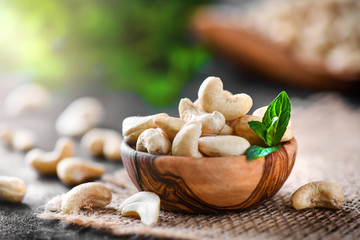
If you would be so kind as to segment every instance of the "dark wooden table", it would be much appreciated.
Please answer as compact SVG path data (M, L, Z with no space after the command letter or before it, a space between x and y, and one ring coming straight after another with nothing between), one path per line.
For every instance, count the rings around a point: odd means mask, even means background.
M16 176L23 179L27 187L27 192L22 204L0 203L0 239L100 239L124 239L116 237L107 232L62 223L58 221L42 220L36 217L36 214L42 211L42 206L50 199L69 190L67 186L63 185L56 177L41 177L24 162L24 153L12 150L0 144L0 175ZM35 131L38 137L38 147L48 150L52 149L58 137L54 129L54 122L59 113L74 99L81 96L95 96L104 104L106 111L106 117L101 126L121 130L122 120L128 116L137 115L147 115L166 111L169 115L178 116L176 103L166 108L158 108L148 105L137 95L127 92L122 92L99 90L101 82L89 84L86 88L78 88L72 91L69 86L58 90L54 93L54 101L50 109L27 114L11 118L5 116L0 106L0 123L7 122L17 126L31 129ZM180 97L187 97L194 101L197 97L197 90L204 79L211 75L221 77L224 83L224 87L234 93L244 92L252 96L254 103L253 109L269 104L282 90L286 90L292 100L303 99L314 92L294 88L264 80L266 77L233 67L221 57L217 57L201 69L185 87L181 92ZM16 82L16 77L8 74L0 77L0 105L2 106L5 94ZM122 162L116 163L101 159L92 159L93 161L102 163L106 168L108 174L123 167ZM349 105L360 107L360 97L355 93L344 95L348 101ZM74 139L77 145L75 156L91 158L79 145L79 139ZM139 236L132 236L125 239L143 239Z

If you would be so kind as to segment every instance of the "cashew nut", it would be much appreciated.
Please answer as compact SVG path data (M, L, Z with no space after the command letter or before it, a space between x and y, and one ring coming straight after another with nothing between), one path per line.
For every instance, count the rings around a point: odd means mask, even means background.
M154 123L158 128L162 129L164 133L168 136L170 140L173 140L177 134L186 122L183 119L166 116L158 116L153 119Z
M157 223L159 215L160 207L160 198L155 193L142 191L144 192L139 192L133 195L127 199L120 205L119 210L123 216L133 216L140 217L142 223L148 226L153 226Z
M161 154L165 155L169 153L171 149L171 143L168 137L165 136L163 132L160 128L156 129L152 128L146 130L139 135L136 146L136 150L139 151L147 152L153 154Z
M269 106L264 106L262 107L261 107L255 110L254 111L252 115L255 116L263 117L268 107Z
M217 135L219 136L215 136L201 137L199 140L199 150L204 154L210 157L234 156L236 156L244 154L246 150L250 147L250 143L245 139L241 137L235 136L223 136Z
M221 135L232 135L234 133L234 129L232 127L227 124L225 124L223 128L218 134Z
M13 202L21 202L26 192L26 187L24 183L21 179L15 177L1 176L0 177L0 201Z
M257 121L261 122L262 121L262 117L250 115L244 115L239 118L234 128L235 132L236 135L242 137L246 139L250 142L251 145L255 145L264 146L264 141L252 130L248 124L249 121ZM293 138L293 134L291 129L287 128L280 142L284 142L288 141Z
M60 138L57 142L54 151L50 152L45 152L40 149L33 149L25 155L25 161L29 164L38 172L42 174L51 175L56 175L56 168L58 164L61 160L65 158L72 157L74 152L74 144L72 140L68 138Z
M207 112L210 113L214 111L218 111L222 113L227 121L236 119L245 114L249 111L252 106L252 101L251 97L243 93L234 95L230 97L224 96L223 89L223 84L220 78L214 77L208 77L201 85L198 92L198 97L202 109Z
M223 90L223 94L225 98L229 98L233 96L233 95L230 91L226 90Z
M18 129L20 130L16 130L13 135L12 144L13 148L22 151L27 151L33 148L35 144L35 139L36 139L35 135L32 131L23 129Z
M117 131L109 129L98 128L94 128L86 133L82 138L81 143L84 147L86 149L94 156L98 157L103 155L108 159L116 161L121 159L120 144L121 146L122 139L121 135Z
M201 122L202 126L202 135L206 136L207 135L215 135L219 133L223 128L225 124L225 119L223 115L219 112L215 111L210 114L205 112L192 103L190 99L186 98L182 98L179 104L179 114L181 118L182 119L186 121L197 121Z
M85 149L90 152L90 154L96 157L101 156L103 155L104 139L104 132L103 130L98 128L94 128L85 133L81 140L81 145L84 146Z
M292 139L294 136L292 131L291 128L287 128L285 132L280 141L281 142L286 142Z
M250 144L253 145L264 146L264 141L252 130L248 124L249 121L257 121L261 122L262 121L262 117L250 115L244 115L239 118L235 126L234 125L234 130L236 135L244 138L249 141Z
M111 202L112 198L112 194L110 190L103 184L99 183L85 183L75 187L68 192L62 196L62 200L61 209L63 213L70 214L77 214L81 208L87 205L94 207L103 207L107 205Z
M225 98L229 98L233 96L233 95L230 91L226 90L223 90L223 94ZM204 109L202 109L200 103L199 99L197 99L194 101L194 105L198 107L199 108L204 111Z
M55 124L56 130L60 135L71 136L81 136L87 132L87 131L95 126L102 120L104 112L103 108L101 104L97 99L90 97L83 97L77 99L70 104L58 117Z
M291 200L291 204L296 210L300 210L308 208L313 208L317 207L334 209L338 209L341 207L344 196L343 190L337 185L333 183L324 181L316 181L318 182L313 182L306 184L301 187L292 195Z
M230 121L226 121L226 124L225 124L223 129L220 131L219 135L233 135L235 134L234 129L236 124L238 120L239 119L237 119Z
M9 127L5 127L0 130L0 139L7 145L17 150L23 151L27 151L33 148L35 144L36 138L34 132L31 131L26 129L14 129Z
M121 154L120 147L122 142L122 138L120 134L116 132L109 132L106 137L106 139L104 143L103 151L103 155L108 159L113 161L117 161L121 160Z
M12 143L14 132L15 132L14 129L13 129L9 127L2 127L0 130L0 138L2 142L8 146L12 147Z
M202 154L199 152L198 147L198 142L199 138L201 135L201 123L199 122L187 122L180 130L173 140L172 150L172 154L176 156L185 156L198 157L202 157Z
M201 107L199 99L196 99L193 103L194 105L204 111Z
M30 84L25 84L18 87L9 92L5 99L4 106L4 110L6 114L10 116L14 116L19 114L27 110L34 109L38 109L46 107L50 102L51 95L49 91L44 87L40 85L32 83L28 83Z
M135 145L138 137L144 130L151 128L156 128L156 126L153 121L155 117L162 116L168 116L168 115L164 113L160 113L162 114L158 114L149 116L139 117L140 116L133 117L129 117L125 119L124 120L122 124L122 131L124 139L127 143Z
M78 158L71 157L64 159L58 163L57 168L57 175L61 181L68 185L77 185L84 182L99 178L103 175L105 171L104 167L99 165L86 162Z

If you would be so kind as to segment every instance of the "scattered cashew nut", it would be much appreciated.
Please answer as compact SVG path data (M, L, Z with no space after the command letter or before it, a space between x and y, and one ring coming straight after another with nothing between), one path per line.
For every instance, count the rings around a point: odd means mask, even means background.
M344 196L343 190L337 185L331 182L321 181L316 181L318 182L313 182L306 184L301 187L292 195L291 200L291 204L296 210L300 210L308 208L313 208L317 207L335 209L339 209L342 204Z
M109 129L99 128L94 128L89 131L82 137L81 142L85 149L87 149L92 155L96 157L100 156L104 156L108 159L116 161L121 159L120 144L121 146L122 139L121 135L117 131Z
M27 151L33 148L35 144L36 140L35 134L31 130L25 129L15 129L8 127L3 127L0 131L0 139L7 145L17 150L23 151Z
M198 147L198 142L199 138L201 135L201 123L199 122L187 122L180 130L173 140L172 150L172 154L176 156L185 156L198 157L202 157L202 154L199 152Z
M138 138L136 146L136 150L139 151L147 152L151 154L160 154L165 155L169 153L171 149L171 143L168 137L164 135L163 131L159 128L155 129L154 128L150 128L141 133L139 137Z
M61 160L65 158L72 157L74 153L74 144L72 140L68 138L63 137L58 140L55 147L54 151L50 152L45 152L40 149L33 149L25 155L25 161L32 166L35 170L41 174L50 175L56 175L56 168L58 164Z
M58 163L57 168L57 174L60 180L66 184L71 186L86 182L95 179L99 178L105 173L105 169L101 165L86 162L78 158L71 157L64 159Z
M164 133L168 136L170 140L173 140L177 134L186 122L182 119L168 116L158 116L153 119L154 124L159 128L163 130Z
M135 145L138 137L144 130L151 128L156 128L156 126L153 121L155 117L162 116L168 116L168 115L164 113L159 113L161 114L157 114L148 116L141 117L139 116L129 117L123 120L122 127L122 131L124 139L127 143Z
M201 152L207 156L211 157L234 156L236 156L244 154L246 150L250 147L250 143L244 138L236 136L230 136L226 135L222 136L218 135L219 136L213 136L201 137L198 143L200 153Z
M1 176L0 177L0 201L12 202L17 203L17 202L21 202L26 192L26 187L24 183L21 179L15 177Z
M105 207L111 202L112 198L112 194L110 190L103 184L99 183L84 183L73 188L68 192L62 196L61 211L67 214L77 214L83 206L101 207Z
M14 116L20 114L25 111L33 109L40 109L46 107L50 103L51 95L48 89L40 85L32 83L27 83L29 84L24 84L17 87L8 93L5 99L4 104L4 110L6 114L10 116Z
M207 113L202 110L192 103L190 99L186 98L182 98L179 104L179 112L180 118L186 121L197 121L201 122L202 126L202 134L203 136L210 135L215 135L219 133L223 128L225 124L225 118L221 113L217 111L213 111L212 113Z
M230 97L224 96L223 89L223 84L220 78L214 77L208 77L201 85L198 92L198 97L202 109L207 112L210 113L214 111L217 111L222 113L227 121L233 120L245 114L249 111L252 106L252 100L250 96L243 93L234 95Z
M87 132L90 129L96 126L102 119L104 114L104 110L102 105L97 99L90 97L83 97L77 99L70 104L59 116L56 121L55 126L57 133L61 135L70 136L81 136Z
M127 199L120 205L119 210L123 216L133 216L140 217L142 223L148 226L153 226L157 223L159 215L160 207L160 198L155 193L142 191L144 192L139 192L133 195Z

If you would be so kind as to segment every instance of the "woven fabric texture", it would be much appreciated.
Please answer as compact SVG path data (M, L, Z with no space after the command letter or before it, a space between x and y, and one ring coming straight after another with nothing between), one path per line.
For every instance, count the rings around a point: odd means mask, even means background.
M132 234L154 236L162 238L189 239L331 239L360 239L360 176L359 172L360 162L360 109L351 109L338 95L316 95L304 101L293 100L292 123L292 128L298 143L298 155L293 171L281 190L271 199L264 202L256 208L238 213L231 213L215 215L195 215L179 214L161 211L158 223L155 227L146 227L137 219L129 217L122 217L116 209L123 200L137 192L123 168L113 175L105 175L102 180L113 192L113 199L111 204L105 208L99 209L84 208L78 215L68 215L60 212L61 196L57 196L48 202L43 211L38 217L48 219L58 219L65 222L78 225L107 230L115 235L123 236ZM338 210L312 209L297 211L291 207L290 198L295 190L306 183L320 180L332 181L343 188L345 197L342 208Z

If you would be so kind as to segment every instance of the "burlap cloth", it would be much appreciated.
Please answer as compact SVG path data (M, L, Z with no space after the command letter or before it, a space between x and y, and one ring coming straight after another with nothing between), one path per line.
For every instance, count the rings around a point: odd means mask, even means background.
M254 209L241 212L216 215L194 215L178 214L161 211L158 223L155 227L146 227L137 219L121 216L116 210L122 201L137 191L132 185L125 170L121 169L113 175L107 175L102 180L113 191L113 201L106 209L83 209L79 215L67 215L60 212L61 196L54 198L44 207L44 211L38 217L48 219L58 219L65 222L78 225L107 230L118 236L136 234L166 238L189 239L318 239L360 239L360 176L359 172L360 164L360 109L350 109L338 95L316 95L304 101L293 101L292 127L298 142L298 155L293 171L282 189L271 199ZM291 194L299 187L309 182L319 180L333 181L343 188L345 196L341 210L310 209L301 211L294 210L290 204Z

